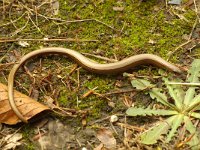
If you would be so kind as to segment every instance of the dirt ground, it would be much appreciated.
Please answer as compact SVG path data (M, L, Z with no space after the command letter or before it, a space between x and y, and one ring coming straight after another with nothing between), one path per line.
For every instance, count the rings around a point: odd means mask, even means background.
M109 1L103 0L86 0L80 1L74 0L70 1L60 0L37 0L0 0L0 82L6 84L9 72L15 62L17 62L24 55L36 49L47 47L62 47L72 49L81 53L85 56L99 63L110 63L134 55L145 53L155 54L172 63L176 64L182 68L187 69L192 61L199 58L200 24L199 25L200 3L198 0L183 0L180 5L169 5L167 0L130 0L126 1L118 0ZM126 115L126 111L130 106L139 107L153 106L160 107L160 104L155 104L145 92L138 91L132 87L130 82L133 77L148 79L154 83L161 84L160 76L160 71L167 76L172 76L175 78L185 79L188 73L176 74L167 70L160 70L154 66L140 66L129 71L128 77L122 74L114 75L98 75L85 70L66 57L61 55L47 55L31 59L24 67L21 67L15 78L15 88L19 91L33 98L39 102L46 104L50 102L58 107L50 112L43 113L35 117L32 122L27 124L21 123L13 125L0 124L0 149L13 149L22 150L45 149L49 150L70 149L80 149L85 150L94 149L98 150L109 149L155 149L159 150L164 149L191 149L186 143L182 142L184 138L180 138L179 134L175 135L174 139L169 143L165 143L163 136L156 144L150 145L146 145L140 142L139 135L157 121L162 120L162 117L151 116L129 117Z

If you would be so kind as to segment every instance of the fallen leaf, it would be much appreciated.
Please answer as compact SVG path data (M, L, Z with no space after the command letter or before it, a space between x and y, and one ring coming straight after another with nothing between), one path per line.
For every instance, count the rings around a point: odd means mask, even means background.
M53 12L54 10L54 15L58 15L59 11L59 1L54 1L52 4Z
M113 135L111 131L111 130L103 128L104 129L100 129L97 133L97 138L103 143L106 148L111 149L115 149L116 147L116 140Z
M19 41L18 44L23 47L28 47L29 45L30 44L25 41Z
M94 148L94 150L103 150L104 145L101 143L101 144Z
M8 142L6 143L16 142L20 140L21 138L22 140L22 134L20 133L15 133L17 134L12 135L14 134L10 134L5 137L5 140Z
M63 124L63 123L58 120L50 120L47 125L48 129L46 133L42 137L41 135L37 141L35 141L40 147L39 149L47 150L51 150L64 149L67 144L70 144L71 141L75 141L75 136L72 131L71 127L68 126Z
M23 143L19 142L18 141L22 139L22 134L21 133L17 133L13 135L14 134L11 134L7 135L4 139L5 140L7 144L3 147L3 150L15 149L15 148Z
M180 5L182 0L172 0L168 2L168 4L179 5Z
M16 142L14 143L10 143L4 146L2 150L7 150L14 149L18 146L22 144L20 142Z
M16 104L19 110L27 120L28 120L39 113L43 112L41 111L49 110L49 108L47 106L43 105L31 98L15 90L14 92L14 96ZM4 123L6 124L13 125L19 122L21 122L21 120L19 119L11 108L8 99L7 86L1 83L0 84L0 123Z

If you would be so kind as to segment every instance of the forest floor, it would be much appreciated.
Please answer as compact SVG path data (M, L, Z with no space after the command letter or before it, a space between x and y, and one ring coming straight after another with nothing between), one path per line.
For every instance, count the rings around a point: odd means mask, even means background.
M157 55L168 61L184 68L188 68L192 61L200 57L199 41L200 37L200 31L199 16L200 3L194 0L184 0L181 5L171 5L163 0L130 0L126 1L118 0L113 1L99 0L86 0L82 1L74 0L70 1L60 0L51 1L51 0L36 1L0 0L0 9L2 13L0 15L0 62L2 66L0 69L0 82L6 84L8 75L14 61L18 60L27 53L43 47L62 47L75 50L92 59L100 63L108 63L120 60L130 56L144 53L148 53ZM107 148L122 149L174 149L180 141L178 133L170 144L160 141L152 145L146 145L140 142L138 135L157 121L163 118L153 116L149 117L127 117L126 111L130 106L139 107L156 106L155 102L142 92L139 92L132 87L130 82L133 77L148 79L155 83L160 84L160 72L164 72L165 75L185 79L186 73L175 75L167 70L162 70L154 66L140 66L129 72L128 77L123 76L123 74L115 75L98 75L87 71L82 68L69 59L60 55L40 57L34 59L25 66L23 70L17 72L15 86L17 90L43 103L49 99L66 112L55 110L46 116L28 124L21 123L13 126L1 124L0 129L0 149L7 149L9 143L3 138L7 135L13 135L17 134L15 144L12 144L11 148L31 150L34 149L94 149L98 150ZM110 120L111 116L118 119L115 123ZM188 147L187 143L183 143L179 148Z

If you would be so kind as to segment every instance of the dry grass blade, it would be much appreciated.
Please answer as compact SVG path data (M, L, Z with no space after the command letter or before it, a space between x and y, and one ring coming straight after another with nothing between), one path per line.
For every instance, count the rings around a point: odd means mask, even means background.
M0 39L0 43L16 42L23 41L37 41L48 42L57 41L72 42L98 42L98 40L90 40L80 39L66 38L59 38L51 39L46 38L42 39Z

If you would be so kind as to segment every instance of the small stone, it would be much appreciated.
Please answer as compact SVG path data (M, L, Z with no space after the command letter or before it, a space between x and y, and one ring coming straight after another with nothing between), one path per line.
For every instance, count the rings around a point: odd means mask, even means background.
M116 11L123 11L124 9L124 7L113 7L113 10Z
M151 39L149 39L148 43L152 44L152 45L156 44L156 41L155 41Z
M118 116L114 115L113 114L110 118L110 122L113 123L118 121Z

